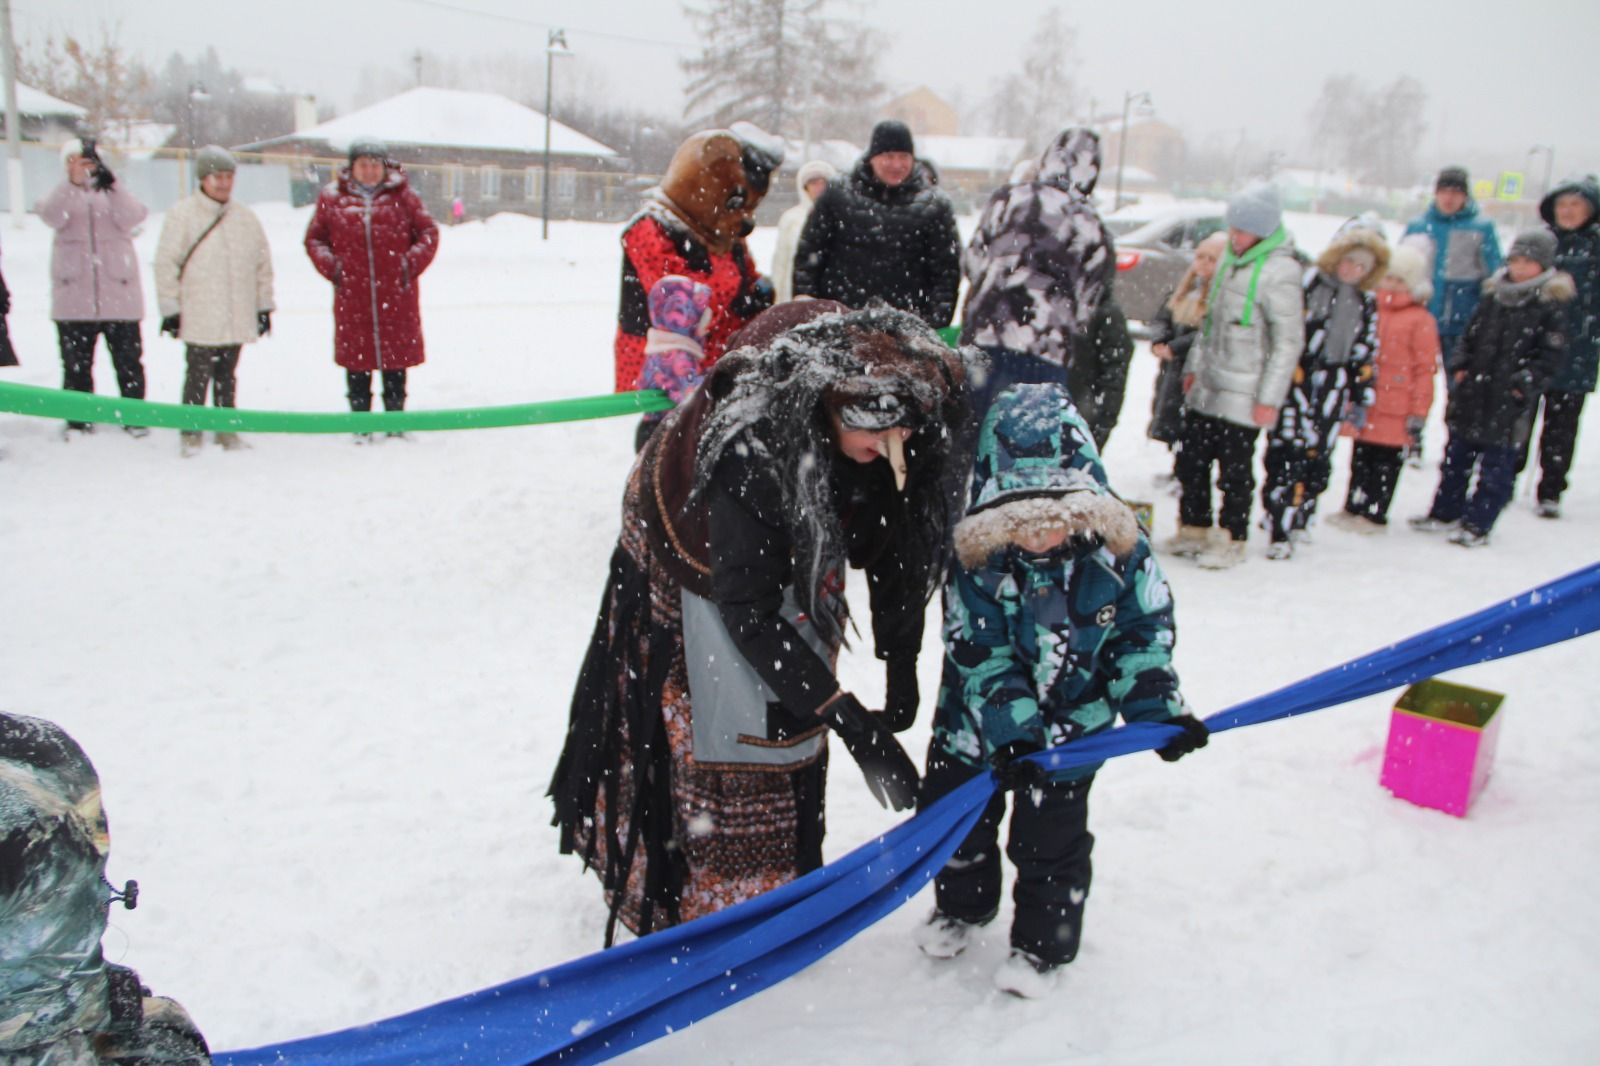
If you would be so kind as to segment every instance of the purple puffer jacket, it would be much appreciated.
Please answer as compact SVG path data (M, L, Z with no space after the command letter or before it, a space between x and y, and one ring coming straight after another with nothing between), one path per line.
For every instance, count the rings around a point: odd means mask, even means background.
M147 208L119 185L105 191L64 182L34 206L37 214L55 232L52 257L52 318L56 321L138 321L145 315L139 268L132 240L133 229L147 216Z

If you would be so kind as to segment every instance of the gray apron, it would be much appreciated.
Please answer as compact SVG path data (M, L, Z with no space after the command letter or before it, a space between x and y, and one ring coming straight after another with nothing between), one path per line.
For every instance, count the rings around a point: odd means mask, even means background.
M772 739L771 717L782 714L776 697L738 649L713 602L683 588L681 606L685 656L692 709L693 758L698 765L739 770L792 771L814 761L825 741L823 725L783 739ZM831 663L833 652L808 620L803 620L791 588L786 588L780 613L820 657Z

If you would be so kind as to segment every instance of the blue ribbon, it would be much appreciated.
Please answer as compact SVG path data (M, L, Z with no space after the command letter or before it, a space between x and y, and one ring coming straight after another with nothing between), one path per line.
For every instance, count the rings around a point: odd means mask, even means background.
M224 1066L374 1066L378 1064L600 1062L682 1028L762 990L813 963L914 896L941 868L965 837L994 791L993 775L980 774L930 807L833 863L778 889L709 916L520 979L380 1022L319 1036L214 1056ZM1450 670L1543 647L1600 629L1600 563L1219 713L1206 720L1213 733L1284 718L1379 693ZM1182 732L1175 726L1134 722L1033 756L1050 769L1066 769L1161 746Z

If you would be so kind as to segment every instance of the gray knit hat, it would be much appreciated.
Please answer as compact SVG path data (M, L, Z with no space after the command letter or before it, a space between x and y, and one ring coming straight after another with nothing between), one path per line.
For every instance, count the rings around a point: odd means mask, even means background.
M1470 185L1469 174L1466 168L1458 165L1442 167L1437 176L1435 186L1435 190L1448 188L1455 189L1470 195Z
M1547 229L1538 228L1525 230L1517 235L1506 253L1507 258L1520 256L1535 261L1543 269L1548 270L1554 266L1557 249L1557 237Z
M371 157L387 163L389 159L389 150L386 143L376 138L363 136L355 139L351 142L348 152L348 162L353 164L360 157Z
M201 148L196 155L195 160L196 180L201 180L210 175L223 172L232 173L237 169L236 160L229 151L218 145L213 144Z
M1276 232L1282 223L1282 210L1279 192L1275 186L1263 183L1251 185L1234 196L1228 203L1225 218L1228 226L1264 238Z

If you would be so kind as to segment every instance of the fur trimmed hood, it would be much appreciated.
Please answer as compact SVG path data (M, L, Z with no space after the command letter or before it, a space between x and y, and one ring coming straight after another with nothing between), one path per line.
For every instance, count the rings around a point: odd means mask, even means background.
M1357 285L1364 292L1371 292L1385 275L1390 258L1390 250L1381 233L1365 226L1351 226L1342 227L1316 261L1317 268L1331 277L1335 277L1339 262L1351 251L1359 249L1365 250L1374 256L1376 262Z
M1020 538L1029 533L1063 528L1075 542L1101 544L1119 558L1131 554L1141 533L1133 511L1111 491L1090 431L1064 389L1055 384L1028 384L1007 389L995 402L980 429L969 510L954 530L954 546L961 565L974 569L998 552L1017 545Z
M1482 283L1482 291L1485 296L1492 296L1507 304L1523 303L1531 296L1550 302L1563 303L1574 299L1577 295L1576 283L1570 275L1563 271L1555 269L1548 269L1526 282L1516 283L1510 281L1507 269L1503 267Z

